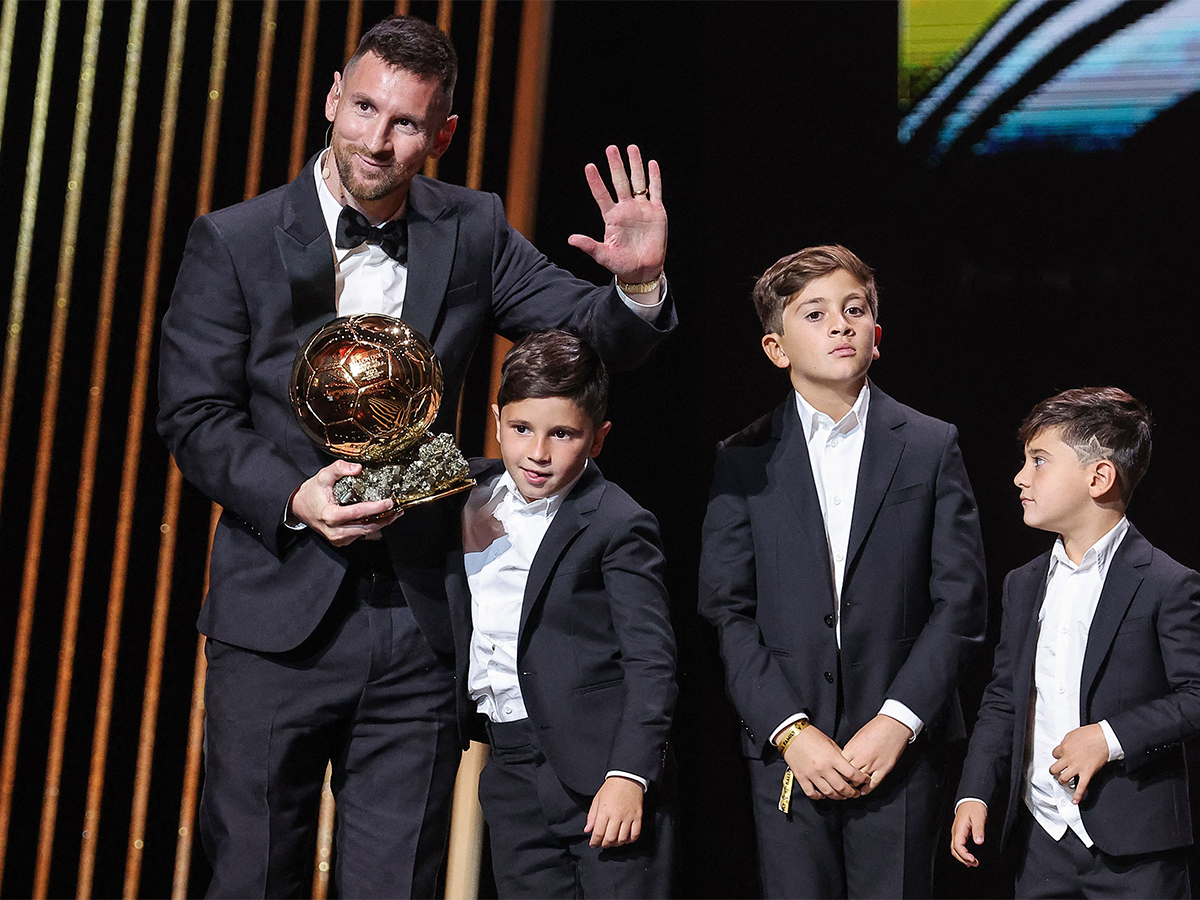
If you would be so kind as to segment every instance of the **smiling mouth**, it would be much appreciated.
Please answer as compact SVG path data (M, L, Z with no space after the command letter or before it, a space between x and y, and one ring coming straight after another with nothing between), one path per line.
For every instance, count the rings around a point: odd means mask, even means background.
M548 472L541 472L525 468L521 469L527 479L533 482L540 483L550 478L552 473Z

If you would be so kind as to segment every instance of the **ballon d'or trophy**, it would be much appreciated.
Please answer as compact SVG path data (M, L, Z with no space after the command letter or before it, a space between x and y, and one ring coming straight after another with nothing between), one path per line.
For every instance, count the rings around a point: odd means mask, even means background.
M314 334L295 359L290 388L292 406L302 430L329 454L363 465L360 475L341 477L332 488L335 499L342 505L391 498L399 509L458 493L474 486L466 461L449 434L432 435L428 430L437 415L444 388L442 370L431 343L399 319L380 313L337 318Z

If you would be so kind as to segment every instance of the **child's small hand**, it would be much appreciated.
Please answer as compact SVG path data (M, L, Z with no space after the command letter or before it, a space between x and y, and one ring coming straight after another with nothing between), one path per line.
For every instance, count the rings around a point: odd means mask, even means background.
M836 800L860 797L860 788L869 781L869 776L844 758L838 745L816 727L811 725L798 733L788 746L784 758L804 793L812 800L827 799Z
M1066 735L1058 746L1054 748L1053 754L1057 761L1050 768L1050 773L1064 786L1069 785L1076 778L1072 803L1077 804L1081 801L1092 778L1109 760L1109 748L1103 730L1099 724L1091 724L1073 730Z
M642 786L630 779L615 775L608 777L592 801L585 826L584 832L592 835L589 843L591 847L611 848L633 843L640 837L641 832L644 792Z
M951 852L954 857L967 867L975 867L979 865L977 858L971 853L967 846L967 841L970 837L976 846L984 844L985 828L988 812L986 805L981 802L973 800L964 800L957 808L952 828Z
M867 774L871 781L861 789L863 794L867 794L879 784L895 766L913 733L909 727L885 714L878 714L859 729L846 744L842 751L843 756L852 764Z

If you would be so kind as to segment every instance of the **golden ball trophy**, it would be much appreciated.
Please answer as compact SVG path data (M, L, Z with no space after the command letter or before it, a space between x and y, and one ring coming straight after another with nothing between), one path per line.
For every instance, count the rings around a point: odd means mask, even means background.
M465 460L449 434L432 435L428 430L436 418L444 388L441 366L431 344L424 337L397 318L379 313L337 318L314 334L295 359L289 391L293 410L303 431L329 454L364 466L360 475L341 477L333 487L334 498L342 505L390 498L401 509L464 491L475 485Z

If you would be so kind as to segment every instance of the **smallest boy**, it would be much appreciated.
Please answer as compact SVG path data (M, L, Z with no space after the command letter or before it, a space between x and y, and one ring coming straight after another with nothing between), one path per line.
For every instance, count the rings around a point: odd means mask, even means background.
M990 803L998 796L1008 799L999 842L1011 842L1017 856L1016 897L1190 897L1185 848L1193 841L1183 740L1200 731L1200 576L1153 547L1124 516L1131 497L1150 460L1150 417L1141 402L1117 388L1084 388L1061 393L1038 404L1020 427L1026 462L1016 476L1026 525L1058 534L1054 549L1009 574L1004 585L1001 637L960 782L951 842L952 854L967 867L979 865L967 843L983 844Z
M493 407L502 459L473 462L477 482L463 513L464 578L450 585L452 601L469 602L472 626L466 671L459 671L473 707L484 716L492 755L480 778L479 796L490 832L493 869L500 897L667 897L669 890L672 827L663 771L675 697L675 647L663 577L664 561L656 519L602 475L593 462L611 426L605 419L608 377L594 349L570 332L550 331L529 335L510 350L503 363L497 401Z

